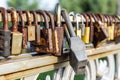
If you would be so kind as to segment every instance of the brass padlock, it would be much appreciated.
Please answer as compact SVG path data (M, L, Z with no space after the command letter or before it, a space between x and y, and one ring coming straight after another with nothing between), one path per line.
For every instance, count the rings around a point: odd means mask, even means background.
M82 15L86 18L84 19L86 19L85 30L84 36L82 36L82 40L87 44L89 43L90 37L90 28L88 24L88 16L85 14Z
M111 17L112 16L108 16L109 22L108 30L109 36L108 40L114 40L114 26L113 21Z
M114 35L115 39L114 37L115 43L120 43L120 25L119 20L120 18L118 16L114 16L115 24Z
M12 33L11 46L11 54L13 55L20 54L21 53L22 41L22 32L21 34L18 30L18 18L16 10L13 8L11 8L10 11L11 11L12 23Z
M32 25L32 19L31 21L32 17L31 19L31 13L28 11L26 11L27 22L28 22L27 28L28 32L27 30L28 36L28 41L35 41L35 26Z
M89 24L90 28L90 38L89 38L91 43L92 42L93 42L94 30L93 22L91 14L86 14L89 16L90 22L90 26Z
M10 56L10 42L11 36L11 32L8 28L8 18L6 9L2 7L0 7L1 16L3 23L3 25L0 29L0 55L6 58Z
M44 17L45 24L45 28L44 26L43 29L39 32L41 32L41 39L44 43L45 44L41 44L36 47L36 51L40 53L52 53L53 51L53 46L52 35L52 31L50 27L49 28L49 23L48 18L45 12L41 10L38 10L36 11Z

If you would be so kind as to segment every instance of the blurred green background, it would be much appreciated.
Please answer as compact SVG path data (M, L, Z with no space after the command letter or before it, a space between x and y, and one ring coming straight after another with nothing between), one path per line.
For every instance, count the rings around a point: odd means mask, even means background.
M7 3L8 7L13 7L17 9L26 10L31 10L40 9L54 10L54 7L57 2L61 2L60 3L62 7L67 9L68 12L73 11L82 13L85 12L96 13L111 14L117 14L118 11L117 10L119 9L119 5L118 5L120 2L119 0L7 0ZM53 6L52 9L51 8L51 6Z
M55 5L57 2L61 2L60 3L62 7L63 8L67 9L68 12L73 11L80 13L88 12L91 13L96 13L111 14L118 14L119 12L119 6L120 0L7 0L6 3L7 7L14 7L15 9L22 10L29 10L44 9L54 11ZM46 75L50 75L52 80L53 71L48 71L50 72L41 73L37 79L38 80L45 80ZM83 80L83 76L77 76L76 75L75 80L78 80L79 77L79 80Z

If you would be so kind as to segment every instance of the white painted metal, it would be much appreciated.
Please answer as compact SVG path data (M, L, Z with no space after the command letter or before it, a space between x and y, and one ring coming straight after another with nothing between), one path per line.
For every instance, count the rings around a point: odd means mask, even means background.
M116 64L116 69L115 78L118 80L120 80L120 53L116 53L118 54L115 54L116 63L115 66Z
M107 57L107 61L106 59L102 60L98 60L97 58L96 63L98 77L102 80L114 80L115 68L114 56L112 55L108 55Z
M50 77L50 75L47 75L46 78L46 80L51 80Z
M26 77L25 77L21 80L37 80L37 78L39 74L37 74L32 76Z

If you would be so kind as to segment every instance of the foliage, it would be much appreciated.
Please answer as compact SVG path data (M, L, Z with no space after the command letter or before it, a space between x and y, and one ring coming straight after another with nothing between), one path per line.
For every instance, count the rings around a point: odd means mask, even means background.
M36 0L32 0L32 2L29 1L31 0L8 0L7 3L8 7L14 7L15 9L24 10L33 10L38 9L38 1Z
M117 0L60 0L60 2L63 8L65 8L69 11L68 12L72 11L79 12L88 12L97 13L112 14L116 14L117 12Z

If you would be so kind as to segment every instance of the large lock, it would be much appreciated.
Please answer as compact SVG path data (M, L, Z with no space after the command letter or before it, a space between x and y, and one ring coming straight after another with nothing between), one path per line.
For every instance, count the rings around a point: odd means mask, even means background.
M13 55L20 54L21 53L22 41L22 32L21 34L18 30L18 23L17 25L18 21L18 18L17 13L15 9L11 8L10 10L12 19L12 29L11 27L12 31L11 46L11 54Z
M0 7L0 9L2 16L3 24L3 28L0 29L0 55L4 57L6 57L10 56L10 40L11 36L10 38L11 32L12 31L8 30L8 20L7 11L2 7Z
M93 43L94 47L98 47L99 46L106 41L109 36L107 31L100 19L97 15L92 14L93 17L95 21L94 26L94 34Z
M82 39L87 45L90 41L90 28L88 24L88 16L85 14L82 15L86 18L84 19L86 19L85 30L84 36L82 36Z
M57 4L56 7L55 11L56 13L56 22L57 20L56 24L57 26L55 28L58 35L57 34L58 40L58 47L59 49L54 53L58 56L60 56L63 50L62 51L63 47L62 49L63 45L64 33L64 29L62 25L61 24L61 9L60 4ZM60 34L60 35L59 36L59 34Z
M81 39L79 38L81 37L76 36L76 35L73 29L72 23L71 23L66 11L67 10L62 10L62 15L65 21L66 25L67 26L63 26L65 27L69 30L64 32L68 33L67 36L70 47L70 52L71 50L70 55L70 64L77 75L78 74L84 74L85 72L85 67L87 64L87 55L85 49L85 45Z
M40 31L41 33L40 38L42 39L39 39L43 41L40 42L40 45L35 45L37 46L35 50L40 53L52 53L53 51L53 47L52 34L52 30L49 26L49 23L48 18L45 12L41 10L39 10L36 12L40 14L44 17L45 25L41 31Z
M24 11L26 12L27 20L28 25L27 26L28 39L28 41L35 41L35 26L32 25L32 20L31 13L28 11Z

